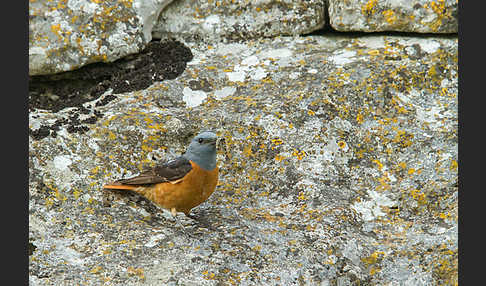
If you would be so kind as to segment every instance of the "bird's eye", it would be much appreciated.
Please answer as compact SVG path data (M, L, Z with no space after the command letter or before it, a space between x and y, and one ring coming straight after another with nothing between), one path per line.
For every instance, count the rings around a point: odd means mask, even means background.
M202 143L203 141L202 137L201 139L200 137L198 140L199 143Z

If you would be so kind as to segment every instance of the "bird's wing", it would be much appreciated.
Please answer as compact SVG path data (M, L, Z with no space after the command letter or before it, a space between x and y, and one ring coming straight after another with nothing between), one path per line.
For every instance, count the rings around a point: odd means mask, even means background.
M144 171L138 176L126 179L117 180L115 183L121 184L134 185L154 184L159 183L168 182L175 183L179 181L192 170L192 166L189 160L181 156L175 159L165 163L156 166L150 169Z

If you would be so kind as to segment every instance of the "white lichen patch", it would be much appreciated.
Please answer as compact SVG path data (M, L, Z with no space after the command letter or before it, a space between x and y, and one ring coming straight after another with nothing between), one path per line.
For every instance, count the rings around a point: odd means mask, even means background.
M237 55L242 53L248 50L248 46L246 44L242 43L232 43L228 44L220 44L216 46L214 53L217 55L222 56Z
M272 49L266 50L260 53L259 56L261 58L271 58L278 59L291 57L293 54L293 53L290 49L286 48L280 48L278 49Z
M56 156L53 160L53 163L54 167L62 171L64 171L68 169L68 168L72 163L71 156L67 155L58 155L60 156Z
M232 86L227 86L223 88L214 92L214 97L218 100L220 100L229 96L232 96L236 91L236 87Z
M267 75L268 74L263 68L259 67L258 67L255 69L250 71L250 78L253 80L260 80L264 79Z
M254 66L258 64L259 62L259 60L257 56L253 55L242 60L241 65L248 66Z
M201 90L193 90L188 87L184 87L183 92L182 90L183 96L183 98L182 98L185 103L187 107L195 107L201 105L203 101L207 98L207 93Z
M341 67L349 63L351 63L355 60L352 58L356 56L356 52L354 51L348 51L344 50L346 51L340 51L330 56L328 59L332 61L336 66Z
M421 46L422 50L428 53L433 53L437 51L440 47L440 43L436 41L428 41L426 42L422 42L420 46Z
M417 115L417 119L422 122L427 123L427 127L428 126L433 129L437 129L443 126L441 122L442 118L446 117L443 115L442 111L443 111L440 107L436 106L429 107L427 108L423 108L417 105L416 109Z
M433 53L438 50L437 49L441 47L441 43L438 41L428 39L424 38L408 38L404 39L399 39L399 43L403 45L408 46L407 48L411 48L412 46L417 44L419 45L421 50L426 52L429 53Z
M383 37L373 36L365 36L367 37L363 37L356 40L359 44L370 49L377 49L382 48L385 46L385 42Z
M342 250L343 256L351 260L356 265L360 263L360 258L362 250L362 247L354 240L349 240L345 245Z
M299 72L292 72L291 74L290 72L289 78L294 80L298 78L300 78L298 77L302 74Z
M234 82L244 82L246 77L246 72L244 70L240 71L230 72L226 73L228 80Z
M166 235L161 233L153 236L149 238L148 242L144 244L145 247L149 247L150 248L156 246L159 242L161 240L167 237L166 236Z
M209 15L211 16L206 17L202 23L202 27L205 31L212 32L217 32L216 30L218 27L218 25L221 21L220 17L217 15Z
M335 139L336 138L331 138L328 142L324 148L324 151L322 157L323 161L329 163L333 162L335 156L339 149L339 147Z
M354 210L361 214L363 221L370 221L375 219L387 215L383 212L382 207L390 207L395 205L397 203L388 198L385 194L370 190L368 194L370 198L369 200L365 200L357 201L351 206Z

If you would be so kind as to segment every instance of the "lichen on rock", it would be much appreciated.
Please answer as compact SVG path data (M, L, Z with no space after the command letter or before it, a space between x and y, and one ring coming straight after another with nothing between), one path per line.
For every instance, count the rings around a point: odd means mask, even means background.
M89 104L100 116L82 133L70 132L61 124L55 137L29 137L29 243L33 245L29 261L29 278L32 285L73 284L134 285L201 285L236 284L240 285L347 284L457 284L457 93L457 37L430 38L374 35L362 36L330 35L326 36L282 37L237 43L217 43L209 49L202 43L187 43L194 57L180 76L172 80L156 81L146 89L118 94L104 105ZM219 135L218 160L221 169L219 185L209 200L193 210L197 221L178 216L183 228L152 203L137 196L102 192L102 185L114 179L131 176L157 161L183 153L191 137L202 129L211 129ZM59 111L32 110L29 119L30 128L51 124L71 111L67 108ZM187 89L198 92L198 100L187 100ZM228 73L241 72L241 81L233 81Z

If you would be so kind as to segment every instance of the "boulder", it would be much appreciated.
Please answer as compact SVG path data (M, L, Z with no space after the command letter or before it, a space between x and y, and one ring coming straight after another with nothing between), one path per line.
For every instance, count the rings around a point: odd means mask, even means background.
M127 55L140 52L151 39L152 28L160 12L172 0L137 0L133 1L123 0L94 1L82 0L75 1L30 1L29 6L29 75L42 75L58 73L73 70L90 63L99 62L112 62Z
M325 2L320 0L302 1L277 1L273 0L257 1L223 1L181 0L172 2L160 15L158 21L153 30L153 38L160 38L173 37L190 41L203 41L212 42L222 40L228 41L242 40L283 35L296 35L309 33L322 28L325 23Z
M376 0L348 0L344 1L336 0L328 0L329 21L333 29L345 32L353 31L368 32L391 31L425 33L458 33L458 0L415 0L411 1L389 0L380 1Z
M55 130L45 136L29 136L29 281L31 285L296 285L453 285L458 283L458 148L458 58L457 37L432 38L376 35L325 35L302 37L279 37L236 43L215 43L210 50L205 44L186 42L193 56L183 73L177 78L154 81L148 88L116 94L107 89L98 99L56 111L33 108L29 114L31 135L41 128ZM183 153L191 137L203 129L211 129L219 135L218 161L221 168L220 181L214 194L191 212L198 220L192 220L179 214L176 222L165 212L148 201L127 193L102 191L102 186L112 180L137 174L145 167Z

